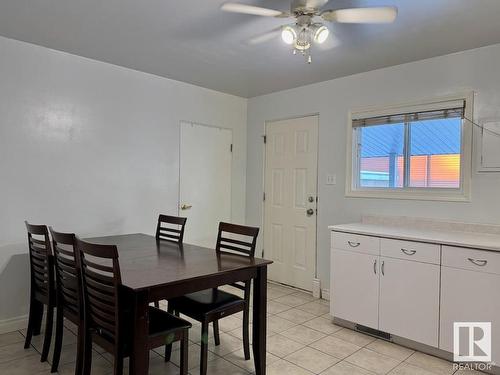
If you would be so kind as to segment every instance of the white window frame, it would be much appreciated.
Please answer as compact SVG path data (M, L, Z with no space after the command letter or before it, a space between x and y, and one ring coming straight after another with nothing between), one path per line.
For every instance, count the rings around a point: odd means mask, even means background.
M365 118L394 115L398 114L433 110L447 102L461 100L465 101L465 118L473 120L473 106L474 92L469 92L449 96L383 107L372 107L353 110L349 112L347 132L346 173L346 197L369 198L398 199L444 201L469 202L471 195L472 165L472 124L466 120L462 121L462 126L460 178L460 188L364 188L356 187L355 181L358 156L356 154L358 147L354 144L355 140L353 136L354 130L352 123L352 118Z

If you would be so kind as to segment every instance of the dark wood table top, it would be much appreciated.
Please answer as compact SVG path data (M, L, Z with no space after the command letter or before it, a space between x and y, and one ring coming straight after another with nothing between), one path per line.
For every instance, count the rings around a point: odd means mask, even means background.
M258 267L263 267L273 262L258 258L251 258L234 254L222 254L218 257L214 249L187 244L180 245L163 240L157 241L154 236L143 234L128 234L124 235L91 238L85 239L91 242L101 244L109 244L116 245L118 249L122 283L126 287L136 291L150 288L154 286L162 286L173 285L183 282L212 275L221 275L235 271Z

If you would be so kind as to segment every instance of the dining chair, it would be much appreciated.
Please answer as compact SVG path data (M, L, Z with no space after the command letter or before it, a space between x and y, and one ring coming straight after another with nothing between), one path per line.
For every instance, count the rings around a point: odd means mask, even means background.
M52 239L52 246L54 254L55 283L56 289L56 331L51 372L57 372L62 348L64 327L64 317L77 326L77 354L75 372L76 375L81 374L83 363L83 340L84 336L83 327L83 300L80 275L78 261L76 254L76 238L74 233L63 233L54 231L50 226L49 228Z
M43 225L33 225L25 221L28 235L28 242L30 265L30 304L28 321L28 325L24 348L29 348L33 335L40 335L44 306L46 307L46 321L44 338L41 357L41 362L46 362L49 352L53 327L53 312L56 302L56 297L54 281L54 274L52 250L47 226Z
M132 347L131 327L134 323L131 312L133 307L121 287L121 275L117 247L113 245L92 244L76 238L76 246L81 269L82 285L84 300L84 328L85 332L84 343L84 374L89 375L91 371L92 355L92 343L95 343L114 356L114 375L123 375L123 358L130 356ZM180 340L180 352L181 358L180 369L181 375L188 375L188 330L192 327L190 323L173 315L154 307L149 306L149 332L146 351Z
M160 214L157 221L156 238L158 240L164 240L178 243L179 244L183 244L184 231L187 218L175 216ZM159 301L154 301L154 306L159 309Z
M156 233L156 238L159 240L164 240L171 241L179 243L183 242L184 231L187 218L160 214L158 218Z
M208 341L209 324L213 322L215 345L220 345L220 338L218 321L223 318L243 311L243 336L244 356L246 360L250 360L249 325L249 314L251 279L240 283L229 284L233 287L243 291L243 298L228 292L215 288L189 294L168 301L168 311L177 315L181 313L200 322L202 327L201 338L200 374L205 375L207 371ZM249 257L254 257L259 228L244 226L221 222L219 228L216 249L217 255L224 253L231 253ZM169 358L171 354L171 345L166 347L165 358Z

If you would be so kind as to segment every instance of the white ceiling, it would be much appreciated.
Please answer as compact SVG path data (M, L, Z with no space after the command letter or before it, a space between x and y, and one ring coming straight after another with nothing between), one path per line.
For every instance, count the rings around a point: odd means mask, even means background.
M186 82L245 97L250 97L370 70L492 44L500 43L500 0L331 0L325 8L337 8L361 6L396 5L399 9L398 19L393 25L334 25L331 29L341 43L331 50L313 50L313 64L307 65L301 56L292 56L289 46L284 45L278 37L262 45L248 45L247 40L279 25L288 23L288 20L224 13L219 10L222 0L0 0L0 35ZM289 11L289 0L241 0L245 3Z

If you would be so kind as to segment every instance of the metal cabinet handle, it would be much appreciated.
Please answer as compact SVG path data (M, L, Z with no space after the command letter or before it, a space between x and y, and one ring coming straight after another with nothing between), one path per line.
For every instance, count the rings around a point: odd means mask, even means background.
M483 260L479 259L468 258L469 261L474 264L478 266L485 266L488 262L487 260Z
M403 248L401 248L401 251L405 254L411 256L415 254L416 252L416 250L410 250Z
M181 207L182 210L186 210L192 208L192 205L183 204Z
M377 274L377 259L375 259L374 262L373 266L374 274Z
M385 261L382 261L381 268L381 272L384 277L385 275L384 269L385 267Z
M352 247L356 247L360 246L360 242L356 242L348 241L348 244Z

